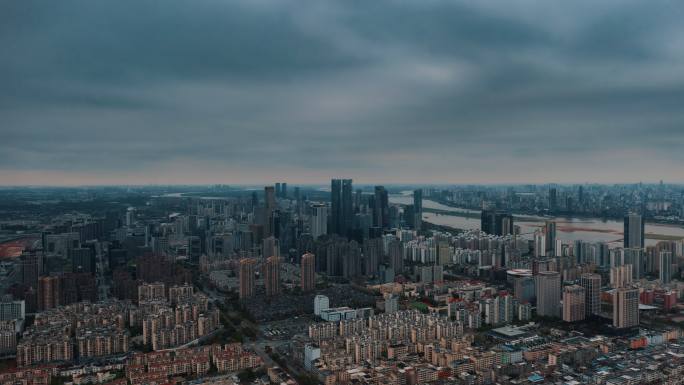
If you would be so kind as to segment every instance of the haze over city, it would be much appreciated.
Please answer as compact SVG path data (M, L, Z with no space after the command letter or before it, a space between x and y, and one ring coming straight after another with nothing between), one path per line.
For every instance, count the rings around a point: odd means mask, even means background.
M298 2L292 1L169 1L61 2L9 1L0 3L0 85L0 185L30 185L266 183L284 176L296 183L325 183L333 175L350 177L361 183L504 183L684 181L682 171L684 68L684 6L679 2L603 1L548 3L521 1L503 5L499 2L401 1Z
M684 2L617 0L540 1L526 0L98 0L0 0L0 385L684 385Z

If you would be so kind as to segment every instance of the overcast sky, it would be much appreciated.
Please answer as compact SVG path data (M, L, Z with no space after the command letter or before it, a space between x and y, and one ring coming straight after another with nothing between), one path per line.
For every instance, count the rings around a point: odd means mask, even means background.
M363 183L475 183L684 181L684 1L416 1L352 0L339 1L189 0L34 1L0 1L0 184L269 183L280 179L292 183L322 183L333 177L349 177Z

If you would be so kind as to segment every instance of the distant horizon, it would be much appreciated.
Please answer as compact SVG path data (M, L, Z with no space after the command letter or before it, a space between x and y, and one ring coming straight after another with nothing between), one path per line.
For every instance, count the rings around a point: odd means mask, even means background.
M404 187L418 186L423 187L464 187L471 186L494 187L512 186L516 187L525 186L559 186L563 187L582 186L629 186L633 185L656 186L660 184L660 181L619 182L550 182L538 183L528 182L506 183L432 183L362 182L358 182L352 178L345 178L332 178L325 182L300 183L283 180L268 182L246 183L213 182L205 183L157 183L123 184L116 183L110 184L51 184L28 184L18 185L4 184L0 183L0 189L13 188L69 188L124 187L209 187L225 185L230 188L259 187L272 186L276 183L287 183L288 187L329 187L331 179L352 179L355 186L374 186L381 185L385 186ZM663 181L663 185L668 186L684 186L684 182L673 182Z

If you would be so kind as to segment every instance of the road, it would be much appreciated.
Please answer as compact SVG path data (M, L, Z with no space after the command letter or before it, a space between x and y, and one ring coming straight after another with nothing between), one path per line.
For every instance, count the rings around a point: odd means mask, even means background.
M287 365L284 367L273 360L265 350L266 346L270 346L275 351L280 347L289 344L288 340L265 340L261 329L257 325L253 325L257 335L255 340L243 343L246 348L255 352L263 361L266 367L272 367L276 366L280 367L293 378L301 374L298 370ZM225 300L225 296L217 292L206 287L201 290L215 302L222 302ZM253 324L247 320L243 320L250 325ZM237 329L238 327L231 322L232 326Z

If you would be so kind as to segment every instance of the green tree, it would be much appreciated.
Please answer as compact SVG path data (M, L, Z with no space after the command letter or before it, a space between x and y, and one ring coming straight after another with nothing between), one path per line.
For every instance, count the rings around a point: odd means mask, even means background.
M299 376L298 375L297 380L300 385L318 385L321 383L320 382L316 376L308 374L303 374Z
M257 376L251 368L248 368L238 373L238 379L239 379L241 383L248 383L254 381L257 377Z

